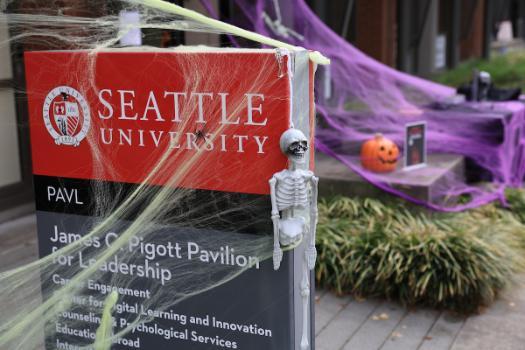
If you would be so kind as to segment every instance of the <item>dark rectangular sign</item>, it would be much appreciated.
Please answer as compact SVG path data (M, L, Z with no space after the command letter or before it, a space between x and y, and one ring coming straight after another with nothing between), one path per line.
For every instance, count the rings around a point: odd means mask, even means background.
M404 170L410 170L425 166L427 161L426 136L426 122L416 122L405 125L405 131L404 164Z

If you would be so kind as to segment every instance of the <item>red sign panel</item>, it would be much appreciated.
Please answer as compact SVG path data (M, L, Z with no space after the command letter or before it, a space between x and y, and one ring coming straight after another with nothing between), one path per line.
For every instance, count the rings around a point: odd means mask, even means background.
M93 54L83 51L28 52L25 57L34 174L39 175L136 183L146 182L150 184L213 190L262 194L268 194L268 180L274 172L281 170L286 166L286 159L279 150L279 137L290 125L290 80L286 55L277 55L271 50L247 51L188 52L166 51L150 52L110 51Z

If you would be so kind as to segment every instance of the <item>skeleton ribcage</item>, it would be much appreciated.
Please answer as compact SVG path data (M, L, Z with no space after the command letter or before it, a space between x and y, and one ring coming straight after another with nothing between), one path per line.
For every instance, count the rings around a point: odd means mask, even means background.
M279 180L276 187L276 199L278 210L284 210L293 207L306 207L308 204L308 187L304 177L287 176L280 179Z

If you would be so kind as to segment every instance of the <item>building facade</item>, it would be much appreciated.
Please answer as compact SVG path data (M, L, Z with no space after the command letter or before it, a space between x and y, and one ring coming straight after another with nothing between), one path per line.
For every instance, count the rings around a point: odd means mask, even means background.
M525 2L520 0L333 0L329 1L317 0L307 0L311 7L331 28L370 56L388 65L412 74L427 76L438 70L453 68L463 61L473 58L488 58L500 24L505 21L512 22L512 32L515 39L525 39Z

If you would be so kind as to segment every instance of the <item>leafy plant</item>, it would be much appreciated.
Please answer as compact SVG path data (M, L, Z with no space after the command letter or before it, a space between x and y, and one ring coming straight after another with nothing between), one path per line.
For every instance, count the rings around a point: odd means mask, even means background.
M503 55L496 55L490 60L486 60L476 59L464 62L456 68L439 73L432 77L433 80L451 86L456 87L464 83L468 83L472 77L472 71L474 68L489 72L495 85L499 87L520 87L525 90L525 53L522 51L512 51Z
M379 296L397 300L408 305L420 304L466 312L471 312L483 305L487 305L493 301L500 290L511 283L514 274L525 266L525 227L517 214L493 204L468 212L453 214L430 213L398 200L391 200L385 203L375 199L354 199L340 197L321 201L317 243L319 255L316 277L319 284L340 294L351 293L363 296Z
M525 191L518 189L507 189L506 194L507 201L511 210L524 225L525 223Z

